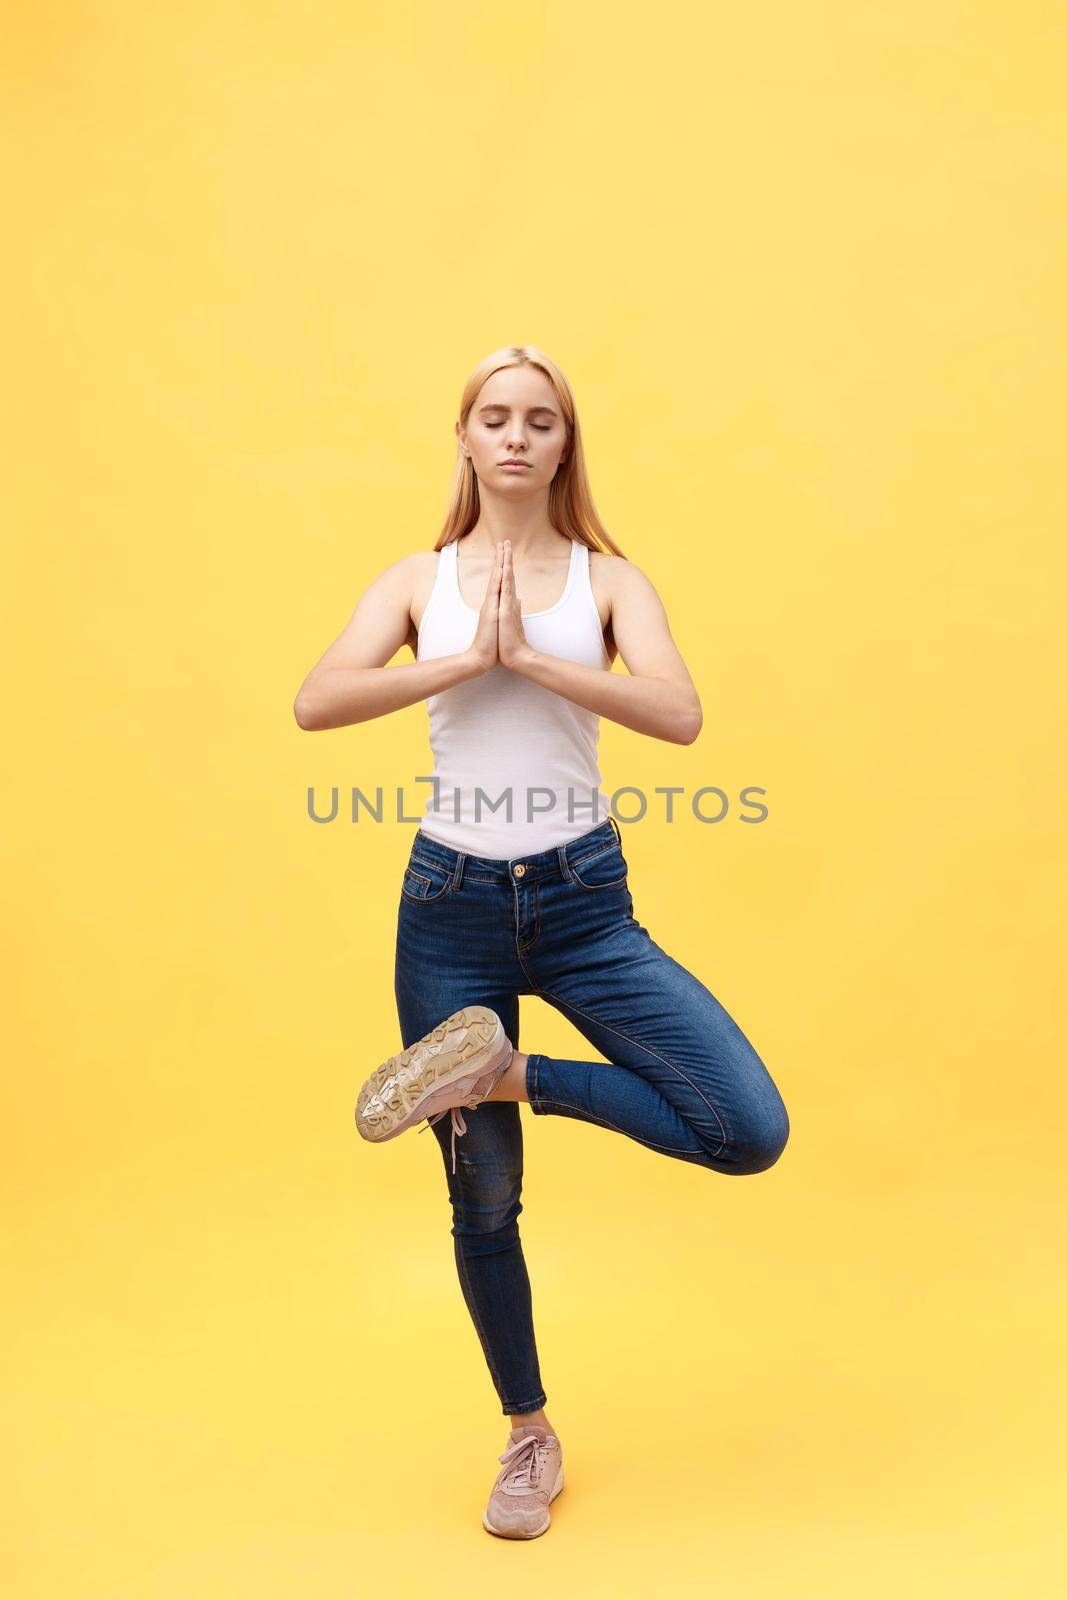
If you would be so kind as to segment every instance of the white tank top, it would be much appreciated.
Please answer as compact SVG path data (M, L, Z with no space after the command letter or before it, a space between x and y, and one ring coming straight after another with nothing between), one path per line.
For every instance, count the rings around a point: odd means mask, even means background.
M456 850L496 860L510 860L567 842L608 820L611 805L601 788L598 761L599 716L498 662L486 672L427 698L435 783L430 785L421 831ZM590 582L588 546L573 539L565 590L552 607L522 617L527 640L537 651L607 670L611 664ZM419 627L417 660L431 659L463 651L473 643L480 613L465 602L459 588L455 540L439 550L435 581Z

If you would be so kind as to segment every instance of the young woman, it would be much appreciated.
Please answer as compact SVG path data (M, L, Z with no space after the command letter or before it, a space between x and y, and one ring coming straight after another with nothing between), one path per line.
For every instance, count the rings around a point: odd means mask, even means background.
M464 390L457 425L458 457L447 519L433 550L408 554L387 568L365 591L347 627L308 675L294 705L302 729L336 728L427 700L435 781L408 856L399 895L394 988L404 1048L372 1072L359 1094L355 1120L364 1139L383 1143L419 1123L433 1127L444 1159L458 1276L503 1412L513 1424L482 1523L490 1532L520 1539L542 1534L550 1524L549 1504L563 1486L562 1447L548 1417L534 1334L531 1291L518 1228L524 1162L519 1102L535 1113L570 1117L613 1130L665 1156L727 1174L760 1173L778 1160L790 1127L781 1095L751 1043L703 983L668 955L637 920L620 833L600 784L597 748L600 715L653 738L689 745L702 727L700 702L651 581L609 539L592 505L573 395L556 363L525 345L496 352L474 370ZM538 995L571 1021L603 1059L575 1060L519 1051L519 996ZM385 666L406 642L416 661ZM610 672L620 654L628 674Z

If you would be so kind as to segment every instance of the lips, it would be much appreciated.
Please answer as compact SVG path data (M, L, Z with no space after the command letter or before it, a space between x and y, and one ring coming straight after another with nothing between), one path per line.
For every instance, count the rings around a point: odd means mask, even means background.
M529 470L529 464L523 462L511 461L500 463L501 468L512 470L518 470L522 471Z

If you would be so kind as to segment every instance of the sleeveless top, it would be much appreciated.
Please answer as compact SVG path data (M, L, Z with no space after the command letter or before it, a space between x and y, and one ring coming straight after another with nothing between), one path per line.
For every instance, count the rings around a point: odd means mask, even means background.
M420 831L457 851L496 860L509 860L546 849L579 837L609 819L611 805L602 790L598 762L599 716L496 661L488 671L427 698L434 769ZM603 669L611 666L590 581L588 547L573 539L565 590L553 606L521 617L526 638L536 651ZM419 627L417 659L424 660L462 652L473 643L480 613L462 598L458 581L456 540L439 550L434 584Z

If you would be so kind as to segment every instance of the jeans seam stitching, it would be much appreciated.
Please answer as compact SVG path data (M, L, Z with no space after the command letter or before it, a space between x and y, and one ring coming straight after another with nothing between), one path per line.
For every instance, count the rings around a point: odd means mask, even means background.
M582 1120L589 1120L605 1128L632 1139L657 1152L688 1156L695 1160L700 1160L707 1153L690 1151L682 1147L664 1146L631 1133L586 1111L585 1108L571 1107L563 1102L558 1102L538 1096L538 1106L550 1106L579 1113Z
M457 1239L456 1262L462 1288L466 1289L465 1301L481 1345L485 1361L505 1414L527 1410L534 1410L545 1403L542 1389L542 1398L533 1406L511 1405L504 1400L503 1385L499 1370L491 1354L492 1343L487 1334L478 1309L477 1297L465 1252Z
M467 1268L466 1261L462 1248L457 1251L457 1262L460 1268L461 1281L467 1289L470 1298L469 1309L479 1337L494 1386L499 1394L503 1386L501 1382L499 1372L490 1353L491 1343L487 1337L477 1309L477 1300ZM502 1402L504 1396L500 1395Z
M532 936L522 947L528 951L537 940L541 927L541 902L535 882L534 889L535 913L535 922ZM519 942L517 937L517 950L519 947Z
M719 1110L707 1097L696 1083L675 1063L614 1025L600 1020L549 991L538 992L553 1003L567 1008L598 1026L616 1034L665 1064L687 1083L715 1116L722 1132L722 1140L718 1149L711 1154L718 1157L725 1148L729 1138L725 1120Z
M411 904L420 905L434 903L441 898L452 891L449 885L446 888L433 895L423 896L413 896L407 893L402 886L401 891L402 898Z
M516 929L515 945L517 958L525 976L530 984L533 993L539 993L538 987L523 958L523 950L518 935L518 896L517 885L512 885L515 903Z
M614 839L609 843L604 845L595 851L584 855L576 860L568 858L568 863L572 869L597 859L618 847Z

